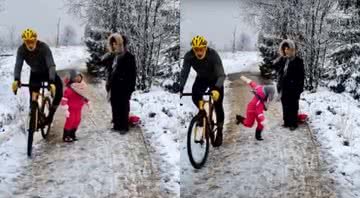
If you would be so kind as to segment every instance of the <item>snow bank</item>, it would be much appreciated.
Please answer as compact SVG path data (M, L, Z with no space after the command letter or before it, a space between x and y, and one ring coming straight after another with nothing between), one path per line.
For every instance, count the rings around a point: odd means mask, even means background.
M180 197L180 180L179 173L180 175L179 140L178 130L185 121L186 118L191 115L183 114L181 110L188 107L181 107L180 104L179 95L170 93L165 91L161 88L154 87L147 93L139 92L135 92L132 98L131 105L131 113L135 114L140 116L142 120L143 132L148 144L154 149L155 157L153 159L153 163L160 167L161 180L162 186L166 192L170 192L178 194Z
M329 173L334 176L338 187L337 191L340 196L338 197L360 197L360 114L359 103L352 98L349 94L336 94L322 87L317 93L304 93L300 105L301 110L309 113L309 124L320 145L322 156L328 164Z

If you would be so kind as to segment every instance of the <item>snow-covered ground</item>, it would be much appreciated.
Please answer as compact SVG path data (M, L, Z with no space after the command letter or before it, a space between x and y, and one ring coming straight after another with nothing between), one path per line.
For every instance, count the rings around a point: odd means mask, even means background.
M179 95L169 93L158 87L153 87L148 93L136 92L133 94L131 104L131 113L141 116L142 122L142 126L144 135L147 142L151 147L155 154L152 158L154 164L159 167L159 170L161 178L161 183L164 190L175 193L180 197L180 171L179 140L178 129L185 122L185 118L192 116L190 115L191 110L186 107L181 107L179 101ZM186 108L189 113L181 114L179 109L183 109Z
M8 196L8 190L12 188L12 180L21 172L17 171L31 162L27 159L26 150L26 139L27 137L24 128L25 119L27 118L29 93L26 88L19 90L17 96L14 95L11 90L11 84L13 80L13 73L15 61L15 56L0 59L0 82L1 80L0 89L0 170L0 195ZM83 60L87 53L84 47L74 46L63 48L52 48L54 58L57 65L57 70L60 70L70 68ZM24 63L22 75L22 82L25 83L29 80L29 67ZM16 54L16 52L14 51L9 54Z
M226 74L236 73L244 71L258 71L258 67L256 65L261 61L261 57L260 57L258 52L252 51L240 51L235 53L229 52L220 52L219 54L223 64L224 68ZM180 109L179 114L183 121L180 126L178 126L179 131L181 140L181 149L183 152L186 146L185 141L187 131L187 127L190 122L191 118L197 113L197 109L193 103L191 97L184 97L178 102L182 104L182 106ZM189 77L185 86L184 92L190 92L196 76L195 72L192 68ZM228 82L226 79L225 83L225 87L227 87ZM225 88L225 95L227 95L228 89ZM180 151L182 156L187 154ZM188 166L190 163L188 160ZM227 122L227 120L224 121Z
M317 93L304 92L300 103L301 111L309 113L309 124L320 146L322 157L326 160L330 174L334 176L337 186L337 192L342 197L360 197L360 191L360 133L360 104L347 94L336 94L325 88L320 88ZM154 87L147 93L135 91L131 104L131 113L141 116L142 122L142 127L146 142L150 145L153 155L153 164L158 165L163 190L180 195L180 159L179 155L182 140L186 132L186 128L190 120L197 110L189 97L179 98L179 94L172 94L158 87ZM18 170L30 163L26 155L26 135L24 135L24 120L28 111L27 105L28 93L25 89L20 90L17 97L13 95L10 88L13 78L13 71L15 56L0 60L0 117L0 194L7 195L8 189L12 188L13 179L19 174ZM254 71L258 69L255 65L261 61L257 52L239 52L235 53L220 53L226 74L244 71ZM87 57L87 53L84 47L68 47L52 49L58 70L68 69L76 65L85 65L78 63L83 63ZM196 74L192 70L184 92L190 92ZM28 79L29 70L25 63L22 78L25 83Z
M315 93L304 92L300 104L300 109L305 112L309 113L309 124L315 136L317 141L320 145L322 157L325 159L328 164L328 171L335 179L339 197L349 198L360 196L360 106L359 102L355 100L348 94L337 94L328 90L327 88L321 88Z
M348 94L337 94L328 90L327 88L321 88L315 93L304 92L300 104L300 111L305 112L309 114L309 126L315 135L315 139L319 144L321 152L321 156L327 163L329 172L335 179L337 190L339 197L351 198L360 196L360 117L360 106L359 102L355 100ZM258 53L254 52L238 52L236 53L220 53L226 73L229 74L244 71L258 71L258 68L253 66L261 61ZM191 98L183 98L182 102L187 109L180 109L187 119L185 124L181 126L180 135L182 138L186 136L186 127L190 120L189 112L196 113L196 109L192 103ZM186 85L185 91L191 91L191 87L195 76L193 70ZM345 147L344 142L349 143L349 145Z

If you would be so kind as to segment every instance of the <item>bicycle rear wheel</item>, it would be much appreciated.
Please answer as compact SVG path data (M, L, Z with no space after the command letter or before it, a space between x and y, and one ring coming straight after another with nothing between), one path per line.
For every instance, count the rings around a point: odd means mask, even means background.
M49 112L51 108L51 101L49 97L45 97L42 103L41 109L42 119L42 123L45 123L48 118ZM47 124L49 125L44 125L42 124L41 129L41 133L43 138L46 140L50 132L51 127L51 123Z
M32 154L32 152L33 137L35 130L36 132L38 120L38 107L37 102L32 102L31 104L31 108L29 124L28 135L27 153L27 154L30 158Z
M187 149L190 162L194 168L199 169L203 167L207 159L209 151L209 137L208 132L209 128L208 124L205 120L204 122L205 117L197 115L191 120L188 131L187 140ZM203 130L207 130L205 132L205 134ZM199 123L202 122L204 123Z

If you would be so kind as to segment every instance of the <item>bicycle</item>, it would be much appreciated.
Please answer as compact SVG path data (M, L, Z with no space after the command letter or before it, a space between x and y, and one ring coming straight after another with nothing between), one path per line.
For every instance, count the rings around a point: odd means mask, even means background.
M52 105L51 99L50 97L45 95L45 89L49 88L45 84L47 83L42 82L40 87L40 91L38 92L32 92L30 108L29 123L28 134L27 155L31 158L34 132L37 132L40 128L43 139L47 139L50 132L51 127L51 123L49 123L45 124L49 114L49 110L51 109ZM27 84L21 84L20 88L21 87L26 87L30 88L31 85Z
M187 149L188 155L190 162L194 168L199 169L203 167L207 159L210 145L209 140L210 139L212 145L214 144L215 138L217 134L217 128L216 115L214 106L213 101L214 101L210 92L206 92L203 96L203 100L199 101L199 113L193 117L191 121L188 129L187 140ZM195 146L199 146L204 151L199 155L199 159L197 159ZM182 96L192 96L192 93L183 93ZM204 96L208 96L208 99L204 99ZM194 143L194 145L191 144Z

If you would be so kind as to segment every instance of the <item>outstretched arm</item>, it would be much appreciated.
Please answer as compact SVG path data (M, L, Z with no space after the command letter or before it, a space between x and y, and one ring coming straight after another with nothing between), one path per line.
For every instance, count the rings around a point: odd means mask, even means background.
M255 89L256 85L257 86L256 82L255 82L248 78L242 75L240 78L241 80L245 82L245 83L250 85L251 88Z
M180 92L182 92L186 83L188 76L190 72L191 66L189 61L187 55L185 55L182 69L180 75Z
M50 49L46 44L45 47L44 51L45 55L45 61L47 66L49 70L49 79L51 83L54 83L55 81L56 71L56 67L51 50Z
M16 80L20 81L21 79L21 73L24 60L24 58L22 52L21 47L17 50L16 61L14 71L14 80Z
M240 78L241 80L248 84L251 82L251 79L248 78L242 75Z
M223 87L226 76L224 70L222 62L220 57L216 51L215 53L215 72L217 76L217 81L215 86L219 88Z

